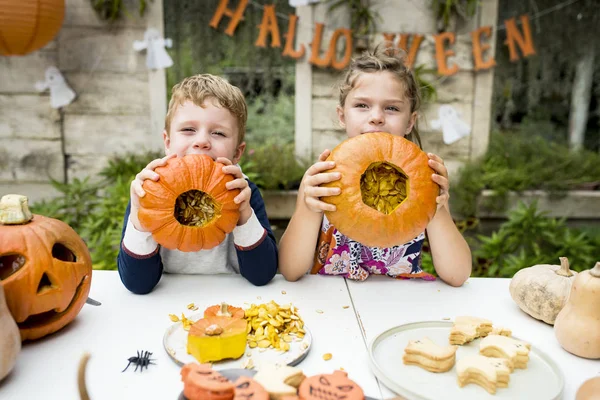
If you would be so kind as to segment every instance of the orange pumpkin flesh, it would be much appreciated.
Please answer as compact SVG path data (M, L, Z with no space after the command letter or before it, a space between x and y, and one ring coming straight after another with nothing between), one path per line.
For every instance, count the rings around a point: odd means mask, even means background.
M30 340L37 339L57 331L64 327L76 317L85 303L89 292L91 283L92 265L90 254L84 242L71 227L62 221L34 214L32 221L13 225L0 225L0 279L6 294L7 305L19 327L22 340Z
M204 318L212 317L217 316L222 316L241 319L245 318L245 311L241 308L232 306L225 303L221 303L220 305L214 305L207 308L204 312Z
M322 185L326 187L336 187L341 189L341 194L334 196L321 197L323 201L336 206L336 211L325 213L329 221L342 233L352 239L370 247L390 247L408 242L423 232L436 211L436 198L439 193L439 186L432 181L431 177L434 172L428 165L428 157L417 145L401 137L382 132L363 134L344 141L333 150L328 159L336 162L336 166L327 172L339 172L342 179Z
M152 234L157 243L169 249L176 249L186 252L190 252L213 248L222 242L228 233L234 229L239 218L239 205L234 202L234 198L239 194L239 190L227 190L226 183L233 180L233 176L222 172L223 164L214 162L208 155L188 155L182 158L171 158L165 166L156 168L155 172L159 175L159 181L145 180L143 186L146 193L140 200L140 207L138 217L142 226Z

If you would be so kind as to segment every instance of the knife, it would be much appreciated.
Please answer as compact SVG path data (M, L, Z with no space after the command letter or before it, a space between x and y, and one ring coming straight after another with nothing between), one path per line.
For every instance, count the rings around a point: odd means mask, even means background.
M95 306L100 306L101 304L100 302L89 297L86 299L86 303Z

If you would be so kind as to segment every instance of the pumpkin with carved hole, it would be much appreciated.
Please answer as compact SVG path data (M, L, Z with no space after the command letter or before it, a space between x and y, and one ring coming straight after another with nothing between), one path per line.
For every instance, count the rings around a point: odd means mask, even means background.
M190 363L183 366L180 372L182 380L184 384L184 395L187 400L232 400L234 396L234 384L218 372L212 369L210 364L202 364Z
M326 173L340 172L341 176L339 180L320 185L324 187L333 187L342 189L340 195L321 197L322 201L336 206L336 211L325 211L327 218L337 230L352 239L370 247L389 247L406 243L422 233L435 214L437 206L436 199L439 193L439 187L432 179L433 170L428 166L428 156L417 145L402 137L383 132L371 132L347 139L334 148L327 161L333 161L337 164Z
M336 399L355 400L364 400L365 396L363 391L359 385L353 381L349 379L345 371L336 370L331 374L321 374L309 377L303 380L299 387L298 394L300 400Z
M187 155L169 159L165 166L158 167L154 170L159 176L158 182L148 179L142 185L146 195L141 197L138 218L143 228L152 233L157 243L171 250L176 249L185 252L193 252L205 249L210 249L220 244L235 227L239 219L239 205L233 202L240 189L228 190L226 184L234 179L232 175L221 171L224 164L215 162L208 155Z
M37 339L60 330L75 318L85 303L90 289L92 274L92 262L87 246L74 230L62 221L31 213L28 207L27 197L18 195L5 195L0 201L0 279L5 291L7 305L19 328L22 340Z

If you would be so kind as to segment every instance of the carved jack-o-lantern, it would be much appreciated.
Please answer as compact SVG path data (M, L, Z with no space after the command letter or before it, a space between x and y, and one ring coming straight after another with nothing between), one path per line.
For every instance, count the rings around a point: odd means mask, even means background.
M365 396L363 391L358 384L348 378L346 372L340 370L336 370L331 374L320 374L306 378L301 384L299 388L298 395L301 400L337 400L341 399L348 400L364 400Z
M0 201L0 281L4 288L8 307L19 327L22 340L41 338L62 328L75 318L85 303L90 289L92 269L92 264L89 252L84 242L70 226L61 221L39 215L32 215L28 209L26 196L6 195Z
M234 400L269 400L269 394L259 383L252 379L246 376L241 376L234 382L235 388L235 395Z
M234 385L225 377L216 371L212 370L211 364L200 364L190 363L183 366L180 373L184 384L184 396L189 400L232 400L234 395Z

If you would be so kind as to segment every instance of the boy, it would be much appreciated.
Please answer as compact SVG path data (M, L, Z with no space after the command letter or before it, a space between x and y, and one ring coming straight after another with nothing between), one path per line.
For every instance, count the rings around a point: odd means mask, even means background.
M121 245L117 261L119 274L124 285L133 293L142 294L150 293L157 284L163 272L197 274L239 273L254 285L266 285L276 273L278 260L276 243L267 218L263 200L255 184L245 179L237 163L245 148L244 138L247 115L246 103L240 90L219 77L205 74L188 77L174 87L168 109L163 135L166 157L152 161L138 174L131 184L130 201L125 214ZM145 195L142 184L145 179L159 180L159 176L153 169L165 165L169 158L182 157L188 154L207 154L216 161L225 164L223 171L232 175L235 179L227 184L227 190L239 189L241 193L234 199L240 206L240 217L235 228L222 243L213 249L187 253L160 247L154 240L150 232L145 232L138 219L139 199Z

